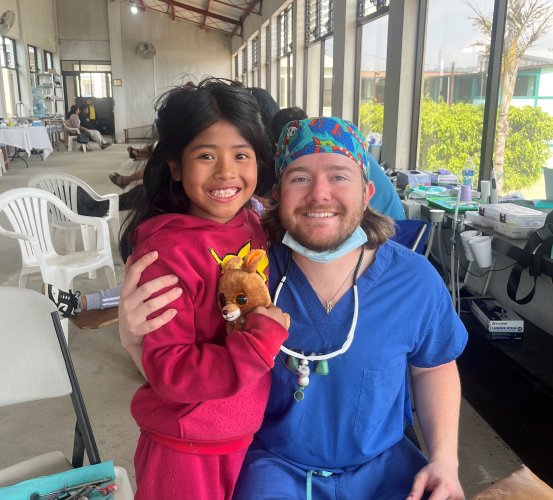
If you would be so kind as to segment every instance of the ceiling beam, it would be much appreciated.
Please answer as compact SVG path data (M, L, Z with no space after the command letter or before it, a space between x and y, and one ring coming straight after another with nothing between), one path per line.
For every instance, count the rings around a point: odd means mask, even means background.
M238 26L234 28L231 34L231 36L243 36L243 22L246 17L251 13L253 12L253 10L258 3L260 4L259 12L261 12L262 6L262 0L250 0L250 2L248 6L245 10L243 15L240 18L240 27L241 29L239 34L238 31Z
M185 4L181 2L169 0L157 0L167 4L170 2L176 7L203 15L231 24L235 25L235 30L241 27L241 20L238 20L217 14L204 9Z
M229 6L234 8L245 12L248 10L249 6L244 7L231 3L228 2L230 1L218 0L212 0L215 2L219 3L223 5ZM252 13L260 15L261 13L261 5L258 11L252 11L249 13Z

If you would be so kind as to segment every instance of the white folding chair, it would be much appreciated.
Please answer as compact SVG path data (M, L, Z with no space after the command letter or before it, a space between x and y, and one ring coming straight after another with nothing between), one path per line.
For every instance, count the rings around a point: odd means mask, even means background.
M2 318L0 333L0 407L26 403L70 395L77 422L75 430L72 459L68 460L63 452L56 451L40 455L0 470L0 487L10 486L31 478L63 472L83 465L85 450L90 464L100 463L100 457L89 419L55 305L45 296L32 290L10 287L0 287L0 314ZM117 485L115 500L133 499L133 494L125 468L115 467L115 481ZM32 433L33 429L24 427L21 432ZM17 434L9 434L8 439L17 439ZM40 435L35 440L40 443ZM60 434L66 435L61 429Z
M58 172L34 175L28 182L28 187L43 189L52 193L65 203L74 213L83 213L79 208L79 188L83 191L80 202L84 202L86 197L91 201L107 205L106 213L100 217L108 222L115 247L117 247L117 241L120 227L119 208L119 195L114 193L103 195L98 194L90 185L77 177L64 173ZM84 250L90 250L90 236L82 225L71 222L57 210L52 211L54 229L65 231L66 239L66 251L75 252L75 234L80 230L82 237Z

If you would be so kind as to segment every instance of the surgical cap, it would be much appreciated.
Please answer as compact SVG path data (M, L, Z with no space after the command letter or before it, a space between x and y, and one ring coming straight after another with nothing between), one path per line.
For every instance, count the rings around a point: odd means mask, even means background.
M275 174L278 181L290 163L304 155L323 153L332 153L344 155L357 163L361 169L365 179L369 181L369 171L368 148L365 138L353 123L336 117L318 117L292 121L283 127L279 139L275 159Z

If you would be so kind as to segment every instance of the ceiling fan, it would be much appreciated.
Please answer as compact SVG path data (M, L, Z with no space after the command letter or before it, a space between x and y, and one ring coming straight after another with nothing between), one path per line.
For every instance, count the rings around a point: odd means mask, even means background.
M14 11L10 10L6 10L0 17L0 35L4 35L8 33L8 32L12 27L15 21L15 15Z
M152 43L143 41L137 44L136 49L136 54L143 59L150 59L156 55L156 51L155 47Z

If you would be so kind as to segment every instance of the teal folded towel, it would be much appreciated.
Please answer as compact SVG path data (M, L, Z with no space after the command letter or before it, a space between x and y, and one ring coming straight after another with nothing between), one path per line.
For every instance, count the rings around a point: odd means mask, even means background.
M24 481L12 486L0 487L0 498L4 498L12 500L29 500L34 493L45 495L59 490L63 488L74 486L87 483L104 478L108 478L106 482L101 484L102 487L114 482L114 467L112 461L106 461L95 465L85 466L67 471L51 475L38 477ZM87 496L90 500L95 499L102 499L113 498L112 495L106 496L99 492L94 492Z

